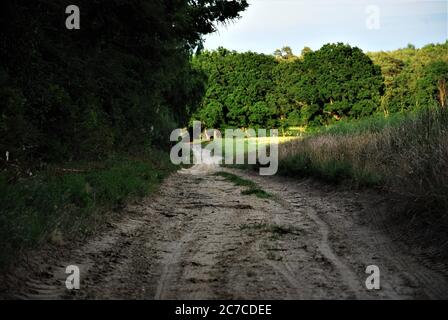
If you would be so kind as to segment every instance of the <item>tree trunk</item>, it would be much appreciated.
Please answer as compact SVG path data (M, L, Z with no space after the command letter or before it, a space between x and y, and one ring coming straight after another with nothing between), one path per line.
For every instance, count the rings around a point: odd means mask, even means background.
M440 104L442 108L445 108L447 104L447 97L448 99L447 90L447 84L445 79L442 79L438 81L439 99Z

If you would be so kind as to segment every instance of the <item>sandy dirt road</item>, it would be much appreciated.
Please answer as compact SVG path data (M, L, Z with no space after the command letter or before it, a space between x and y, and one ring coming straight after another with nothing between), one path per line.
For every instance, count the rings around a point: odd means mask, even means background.
M175 173L164 182L158 194L128 206L121 220L110 224L105 230L87 242L57 249L49 249L33 258L25 268L6 280L8 284L3 291L2 296L29 299L383 299L448 298L448 279L443 268L428 268L399 242L394 241L394 234L386 231L381 205L381 199L345 191L325 192L311 181L299 181L276 177L261 177L249 172L223 169L255 182L274 197L270 199L260 199L253 195L241 195L241 188L219 176L194 170ZM65 287L65 268L69 265L78 265L81 271L81 289L69 291ZM381 290L366 290L365 283L367 276L365 270L367 265L378 265L381 273Z

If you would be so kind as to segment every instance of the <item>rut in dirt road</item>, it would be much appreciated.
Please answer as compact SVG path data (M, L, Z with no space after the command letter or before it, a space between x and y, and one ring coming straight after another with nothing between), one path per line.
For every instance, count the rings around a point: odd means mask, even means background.
M447 296L446 275L432 271L404 253L379 230L362 221L360 216L363 212L359 200L348 194L324 195L306 181L300 183L281 178L258 177L246 172L223 169L257 182L264 190L273 194L272 198L262 199L252 195L241 195L242 189L211 172L198 175L185 171L171 175L163 184L159 193L127 208L126 216L94 239L62 254L51 252L43 259L34 262L40 269L25 279L25 284L9 293L19 298L134 299L349 299L380 298L399 299L422 298L442 298ZM68 292L65 288L65 265L78 265L81 269L81 290ZM365 267L371 264L378 265L381 271L381 290L368 291L365 286Z

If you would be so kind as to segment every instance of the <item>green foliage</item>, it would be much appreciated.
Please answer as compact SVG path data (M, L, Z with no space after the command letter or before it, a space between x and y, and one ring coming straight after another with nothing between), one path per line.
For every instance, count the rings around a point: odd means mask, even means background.
M208 127L218 126L222 128L229 127L246 127L270 124L275 116L275 112L266 101L267 95L273 86L271 73L276 64L274 57L250 52L244 53L231 52L225 49L221 48L216 51L203 53L194 57L193 64L197 68L206 72L208 76L208 86L200 107L192 119L202 121Z
M383 80L379 66L375 66L372 62L360 49L339 43L325 45L320 50L306 54L302 64L303 74L297 86L297 98L304 102L306 106L310 106L311 112L307 110L307 122L321 122L326 123L343 118L357 118L373 114L379 105L382 92Z
M275 126L275 122L271 121L268 121L276 114L268 107L267 103L263 102L264 101L260 101L248 107L248 114L249 114L248 118L250 125L251 128L256 128L261 127L263 128L266 124L269 128L269 123L273 127Z
M326 124L340 118L357 118L372 114L377 111L382 93L383 81L379 67L373 65L372 61L361 50L342 44L329 44L317 51L305 50L302 57L295 57L289 47L277 50L274 56L251 53L237 53L221 48L213 52L204 52L193 59L194 65L208 74L208 86L199 111L192 118L201 121L207 126L234 127L264 127L268 128L279 127L283 129L290 125L317 125Z
M23 145L28 145L32 138L33 128L28 127L25 118L25 106L26 100L21 91L7 87L5 87L0 89L0 108L2 112L0 116L0 149L4 152L8 151L12 154L20 152Z
M141 148L151 145L162 146L169 144L168 135L174 128L186 123L198 103L203 92L204 75L190 65L191 53L202 44L202 36L214 31L217 23L223 23L236 18L248 5L245 0L226 1L222 0L189 1L135 0L126 1L116 0L81 0L75 3L81 8L81 30L67 30L64 25L67 2L60 0L37 0L32 2L19 0L15 1L3 1L0 5L0 100L0 153L2 157L8 150L13 160L19 162L36 159L51 162L73 159L100 159L114 151Z
M226 172L219 172L215 174L222 177L238 186L248 187L246 189L241 191L241 194L246 195L254 195L258 197L259 198L265 199L270 198L273 196L263 190L255 183L253 181L244 179L236 175Z
M240 193L243 195L255 195L256 197L264 199L273 197L270 194L259 188L249 188L251 189L244 190Z
M4 173L0 175L0 200L2 204L0 211L0 265L4 265L18 250L27 249L35 246L48 239L53 231L57 230L63 234L64 238L69 239L73 236L80 237L87 234L111 215L105 213L122 207L128 199L145 196L156 188L163 178L175 168L170 163L167 155L153 151L144 158L134 159L125 157L113 158L101 163L92 163L80 164L76 167L79 172L67 173L55 168L42 172L31 178L21 180L17 182L9 182L10 178Z
M305 47L300 57L295 56L289 47L276 50L273 57L252 53L237 53L221 48L213 52L205 52L194 57L193 62L194 66L208 75L208 83L205 95L198 111L194 114L193 119L202 121L206 127L253 127L280 128L284 132L291 126L300 126L314 128L342 121L367 117L377 113L388 114L417 109L430 105L437 105L444 107L448 105L448 44L429 45L419 50L412 46L392 52L382 52L365 54L358 48L339 43L325 45L315 52Z
M254 185L257 185L253 182L249 180L244 179L236 175L226 172L223 171L221 172L216 173L216 176L218 176L222 177L238 186L250 187L249 188L256 186Z
M200 109L199 113L198 114L199 118L202 122L205 127L212 128L221 127L224 123L224 117L223 106L220 102L216 101L210 101L207 105Z
M448 41L443 44L430 44L420 49L411 46L406 48L388 52L369 53L369 55L375 63L381 66L382 72L385 77L385 84L386 88L384 96L382 97L381 110L386 114L411 110L433 106L445 107L447 105L448 61Z

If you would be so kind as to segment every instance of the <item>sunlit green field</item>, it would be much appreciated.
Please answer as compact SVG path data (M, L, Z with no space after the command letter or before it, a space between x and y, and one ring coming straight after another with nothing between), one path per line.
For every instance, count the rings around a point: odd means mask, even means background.
M216 139L212 141L201 141L202 146L208 150L212 151L213 155L218 155L218 151L221 150L221 156L225 157L232 153L234 158L243 155L246 160L249 153L254 153L260 148L265 148L269 150L269 147L274 144L281 145L301 138L297 137L250 137L248 138L226 138Z

